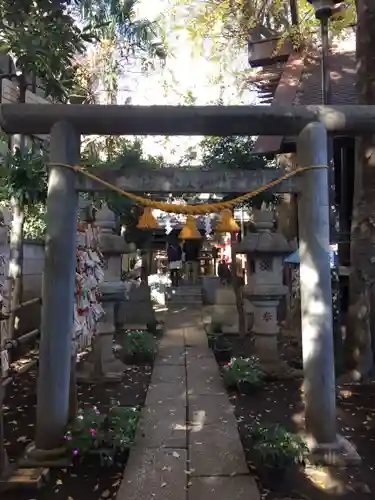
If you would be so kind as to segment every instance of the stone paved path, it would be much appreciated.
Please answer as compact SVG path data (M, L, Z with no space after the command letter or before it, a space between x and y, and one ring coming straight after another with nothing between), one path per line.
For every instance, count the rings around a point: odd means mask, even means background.
M239 437L235 418L220 376L214 356L208 346L199 310L183 310L168 311L165 324L165 332L161 342L143 412L142 423L135 448L131 453L116 500L259 500L259 493L254 480L248 471Z

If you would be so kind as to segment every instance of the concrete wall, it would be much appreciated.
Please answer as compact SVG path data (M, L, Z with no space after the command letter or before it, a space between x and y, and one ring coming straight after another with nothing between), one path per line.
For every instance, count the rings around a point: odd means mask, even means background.
M44 242L32 241L25 241L23 250L24 254L23 269L23 292L22 301L30 300L30 299L41 296L42 282L42 275L44 267ZM40 323L40 316L41 308L40 304L33 304L21 310L18 315L19 321L17 331L21 334L25 333L39 327Z

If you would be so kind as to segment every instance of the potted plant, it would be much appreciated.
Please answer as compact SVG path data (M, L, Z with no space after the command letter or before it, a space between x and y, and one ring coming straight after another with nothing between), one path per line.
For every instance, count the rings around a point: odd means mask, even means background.
M258 358L252 356L248 358L237 357L239 358L232 358L228 364L223 367L223 376L224 382L227 388L232 388L236 387L240 393L246 394L250 394L262 386L264 375L262 372Z
M124 344L125 362L129 364L137 364L152 363L155 357L156 351L156 342L154 336L150 333L146 331L134 331L127 334L124 340Z
M253 450L255 454L258 472L261 482L269 488L278 487L284 481L287 474L292 468L298 465L304 465L308 453L308 449L306 444L301 437L288 431L283 427L277 424L271 425L258 425L252 429L251 436L253 443Z
M217 360L220 363L226 363L230 362L232 349L232 345L227 338L223 337L224 336L220 336L215 338L213 349Z
M239 362L237 377L237 388L241 394L250 394L259 389L263 384L264 378L264 374L261 368L259 359L255 356L251 356L251 357L243 359Z
M234 389L236 386L237 381L236 380L234 371L232 368L236 358L231 358L231 360L226 364L222 366L222 374L224 385L227 389Z
M70 424L65 435L65 439L67 451L72 455L74 461L81 461L89 456L99 458L101 465L113 465L117 457L124 455L134 443L136 431L140 416L140 410L135 408L116 406L111 407L107 413L102 413L94 406L79 411L77 416L74 421Z

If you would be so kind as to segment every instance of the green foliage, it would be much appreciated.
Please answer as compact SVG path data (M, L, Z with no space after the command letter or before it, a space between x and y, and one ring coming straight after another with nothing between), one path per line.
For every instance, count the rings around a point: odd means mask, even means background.
M297 8L299 16L299 29L291 24L289 1L281 0L252 1L246 0L208 0L204 1L196 0L174 0L172 12L177 20L175 30L186 30L195 48L199 46L201 54L207 50L207 40L210 40L211 55L220 61L227 57L231 47L235 47L237 51L246 47L249 39L249 31L255 28L263 27L280 36L284 39L290 36L296 49L302 45L309 45L314 43L314 36L318 30L318 22L315 18L314 10L307 0L297 0ZM332 17L330 30L333 35L340 35L344 29L354 23L356 19L355 0L350 0L344 4L346 8Z
M228 136L224 137L207 137L202 140L200 144L202 155L202 165L209 168L222 167L228 169L255 169L269 166L271 162L267 161L265 156L253 154L251 153L254 147L254 141L252 137L246 136Z
M254 146L254 141L252 137L246 136L229 136L225 137L207 137L202 140L200 144L202 155L202 163L205 168L222 168L228 170L239 169L244 170L271 167L276 167L275 160L271 160L263 155L252 154L252 150ZM277 196L268 192L264 192L244 203L243 206L260 208L262 203L273 204L277 202ZM239 196L245 193L236 193L224 198L225 201Z
M229 364L224 366L224 377L228 379L234 386L240 382L246 382L254 386L258 386L262 384L264 376L263 372L260 366L259 359L253 356L247 358L232 358Z
M43 240L45 236L46 226L46 207L45 203L42 202L31 205L27 205L25 208L25 219L23 231L25 238L33 240Z
M304 463L307 456L308 450L307 446L300 436L291 433L281 426L277 424L275 425L256 425L251 431L251 435L253 442L253 448L261 462L270 467L287 467L295 463Z
M114 406L106 413L101 413L94 407L80 410L77 417L68 428L65 437L66 444L69 451L75 456L82 458L86 455L92 453L99 453L103 464L111 464L115 455L123 452L127 450L133 445L140 416L140 411L136 408Z
M81 58L77 74L76 86L72 93L74 102L96 103L99 91L103 96L103 90L106 94L106 104L115 104L117 100L120 76L135 58L144 70L154 69L155 61L158 60L164 63L167 55L164 43L159 36L159 25L146 19L136 19L136 7L140 0L129 0L125 1L117 0L76 0L76 9L78 17L92 23L98 22L102 26L96 30L98 41L92 47L95 57Z
M34 75L39 78L46 94L56 99L65 101L74 83L74 69L76 56L85 51L85 43L93 41L93 25L89 23L81 29L76 25L73 18L67 14L65 10L66 4L49 0L0 0L0 43L1 51L12 56L18 70L24 75Z
M1 199L6 200L14 198L19 202L21 206L31 206L45 201L47 193L47 180L46 159L43 153L37 153L31 149L22 153L18 148L13 152L8 152L5 157L0 169L0 192Z
M121 137L112 137L110 138L104 138L104 143L97 141L88 143L85 148L83 155L83 163L92 168L111 169L125 168L138 169L153 169L163 167L164 161L161 156L155 157L144 154L141 141L139 139L131 140ZM135 239L138 241L141 232L144 236L145 232L136 230L136 225L143 209L131 200L114 192L108 192L103 196L94 196L97 203L105 201L119 219L121 224L123 224L127 227L127 231L133 233ZM104 160L100 157L104 154Z
M163 44L157 40L159 31L157 23L144 19L136 19L136 7L140 0L128 0L124 1L118 0L75 0L76 11L83 20L93 23L100 23L101 27L97 30L100 39L112 40L117 39L120 43L119 48L121 57L127 58L134 55L141 56L155 56L163 59L166 56Z
M156 352L156 342L154 336L150 333L146 331L135 331L127 333L125 338L124 349L126 353L130 356L153 358Z

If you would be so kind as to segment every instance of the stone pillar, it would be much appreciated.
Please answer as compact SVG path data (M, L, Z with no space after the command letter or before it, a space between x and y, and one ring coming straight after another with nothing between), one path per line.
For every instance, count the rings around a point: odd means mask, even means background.
M239 320L235 292L232 285L220 285L216 288L215 297L215 303L212 309L212 323L214 324L221 325L222 333L229 334L239 334Z
M306 431L318 445L336 442L336 418L332 307L331 277L329 257L329 209L328 186L328 169L316 168L305 172L300 178L300 193L298 207L300 262L300 278L302 326L303 363L305 380L304 387ZM321 123L311 123L304 128L298 137L297 148L298 165L302 167L317 165L327 165L327 132Z
M75 173L67 168L52 166L49 175L47 206L47 221L44 276L43 283L40 353L37 392L36 452L44 449L44 456L54 455L54 450L61 445L68 417L71 352L71 338L73 323L73 300L75 288L76 250L76 233L78 209L78 194L75 189ZM58 122L51 129L51 163L60 163L74 165L79 164L80 154L80 136L68 123Z

